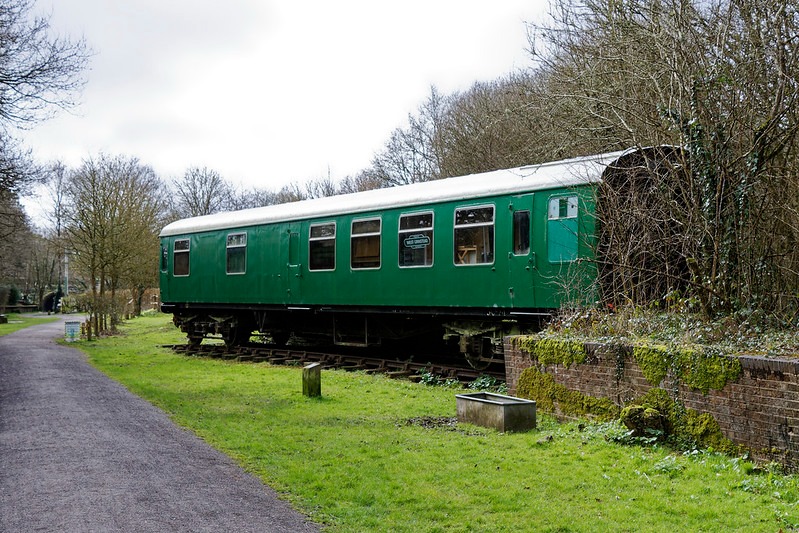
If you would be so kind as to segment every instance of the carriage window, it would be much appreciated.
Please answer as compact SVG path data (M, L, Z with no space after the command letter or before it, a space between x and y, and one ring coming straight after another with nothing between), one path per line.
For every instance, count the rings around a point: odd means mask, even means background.
M246 255L247 233L236 233L227 235L227 255L226 270L227 274L243 274L246 270Z
M530 249L530 211L525 210L523 211L515 211L513 214L513 253L516 255L525 255L529 253Z
M167 272L168 268L168 246L165 244L161 246L161 250L160 267L161 272Z
M351 229L351 268L356 269L379 268L381 264L380 248L381 244L380 240L381 236L381 219L370 219L366 220L353 221Z
M460 209L455 210L454 243L454 264L488 264L494 262L494 206L484 206Z
M570 196L566 197L560 197L550 198L548 216L549 220L572 218L576 218L578 210L578 200L577 196Z
M309 270L335 270L335 243L336 227L335 223L328 223L311 225L309 232Z
M401 215L399 225L399 267L431 266L433 262L433 212L419 214Z
M173 276L188 276L190 271L190 243L189 239L180 239L174 241L173 266Z

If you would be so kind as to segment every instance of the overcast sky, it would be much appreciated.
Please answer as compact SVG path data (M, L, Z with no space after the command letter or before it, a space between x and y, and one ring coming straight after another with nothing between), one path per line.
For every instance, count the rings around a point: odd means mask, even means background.
M542 18L547 8L547 0L225 0L37 0L36 11L50 15L51 28L58 34L85 38L93 53L81 106L69 114L62 113L21 136L40 161L59 159L71 166L99 153L135 156L165 178L180 176L190 166L208 166L233 183L276 190L287 183L331 176L335 181L366 168L394 130L429 96L432 85L445 94L468 89L475 81L489 81L529 65L525 22Z

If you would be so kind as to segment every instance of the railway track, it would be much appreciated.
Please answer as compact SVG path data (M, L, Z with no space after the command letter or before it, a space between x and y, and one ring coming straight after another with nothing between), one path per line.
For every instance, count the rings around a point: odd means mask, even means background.
M274 365L297 366L304 366L311 363L320 363L323 368L328 368L371 373L380 373L392 378L418 381L422 379L425 372L444 379L454 379L466 384L482 376L490 376L499 381L505 381L505 372L492 369L476 370L467 366L461 366L445 363L421 363L410 361L394 360L357 354L330 353L282 347L252 346L229 347L219 344L208 344L197 346L191 346L187 344L164 345L177 353L192 356L202 356L234 361L255 363L266 362Z

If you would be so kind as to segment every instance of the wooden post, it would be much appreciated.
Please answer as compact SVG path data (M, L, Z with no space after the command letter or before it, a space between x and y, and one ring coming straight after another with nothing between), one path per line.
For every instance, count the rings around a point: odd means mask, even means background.
M318 363L311 363L303 368L303 395L310 397L317 397L321 396L321 364L317 362Z

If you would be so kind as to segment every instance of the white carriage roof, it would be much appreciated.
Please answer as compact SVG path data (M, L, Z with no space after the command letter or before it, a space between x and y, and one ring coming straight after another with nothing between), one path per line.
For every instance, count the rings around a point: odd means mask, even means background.
M430 205L444 202L483 198L498 195L520 193L599 182L606 167L627 152L621 151L542 164L494 171L413 184L263 207L215 214L179 220L168 225L161 232L160 237L175 236L216 230L240 228L270 223L329 217L345 214L355 214L393 208Z

